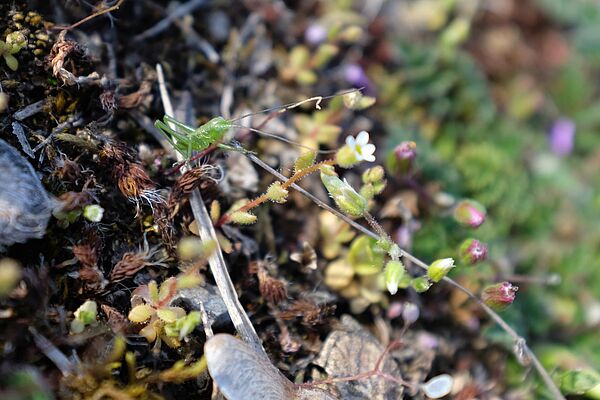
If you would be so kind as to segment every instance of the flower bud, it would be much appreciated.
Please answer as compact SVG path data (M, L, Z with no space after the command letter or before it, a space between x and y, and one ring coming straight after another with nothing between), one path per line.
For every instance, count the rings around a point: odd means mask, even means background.
M321 179L329 194L334 200L337 206L346 214L357 217L363 215L367 209L368 201L360 195L345 181L340 180L332 167L329 166L325 167L321 167Z
M471 200L462 200L458 204L454 210L454 217L456 221L463 225L469 226L473 228L477 228L485 222L486 214L486 210L484 206L478 202Z
M387 160L388 168L392 171L399 173L404 173L409 172L411 168L416 157L416 143L412 141L405 141L400 143L388 157Z
M272 201L278 203L284 203L287 199L288 194L289 194L288 190L283 188L281 182L275 182L270 185L266 193L268 198Z
M103 216L104 210L101 206L97 205L89 205L84 208L83 215L86 219L92 222L99 222L102 220Z
M455 267L453 258L445 258L443 259L439 259L433 262L428 268L427 273L430 279L434 282L438 282L444 278L448 273L451 269Z
M256 222L257 218L255 215L248 212L240 211L235 211L229 215L230 220L235 223L239 224L246 225L252 224Z
M396 294L401 280L406 273L405 268L401 261L392 260L387 263L385 269L385 280L388 291L393 295Z
M502 310L512 304L515 299L518 288L507 281L493 285L487 286L484 290L481 297L485 304L496 310Z
M97 305L95 301L90 300L86 300L74 313L75 318L81 321L84 325L88 325L96 321L97 313Z
M383 168L384 167L378 166L373 167L366 170L362 175L363 184L364 183L378 183L382 181L384 177L385 172Z
M394 154L398 160L409 160L411 161L415 159L416 155L416 143L413 141L404 141L394 148Z
M411 279L411 286L419 293L421 293L427 291L431 286L432 285L427 276L422 276Z
M463 241L459 248L459 255L462 262L467 265L473 265L480 262L486 260L488 253L488 248L486 244L479 241L479 240L470 238Z

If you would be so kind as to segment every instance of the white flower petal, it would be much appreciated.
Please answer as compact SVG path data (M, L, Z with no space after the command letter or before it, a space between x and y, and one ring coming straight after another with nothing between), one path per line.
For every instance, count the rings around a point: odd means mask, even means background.
M356 138L356 143L362 146L362 145L366 145L369 141L369 134L368 132L363 130L364 131L359 132L359 133Z
M364 157L365 156L371 155L375 153L376 148L374 144L367 144L362 147L361 151Z
M354 148L356 144L355 138L352 136L347 136L345 140L346 145L347 145L353 149L355 149Z
M371 155L367 155L363 156L363 159L368 162L373 162L377 159L376 158L372 153Z

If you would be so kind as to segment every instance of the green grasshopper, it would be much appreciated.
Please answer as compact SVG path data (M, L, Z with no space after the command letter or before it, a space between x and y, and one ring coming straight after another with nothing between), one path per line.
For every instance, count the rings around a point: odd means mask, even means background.
M155 121L155 126L159 131L184 158L187 161L191 161L194 152L201 152L215 145L221 148L236 151L240 151L239 145L234 147L222 143L227 132L234 128L240 128L247 129L253 132L299 146L304 147L285 138L254 128L244 126L239 123L242 119L256 115L275 111L282 113L288 110L298 107L303 104L314 101L317 110L321 110L320 103L324 100L346 95L360 91L362 89L354 89L329 96L317 96L297 102L275 107L244 115L234 119L227 119L220 116L214 118L197 128L193 128L182 123L169 115L165 115L162 120Z

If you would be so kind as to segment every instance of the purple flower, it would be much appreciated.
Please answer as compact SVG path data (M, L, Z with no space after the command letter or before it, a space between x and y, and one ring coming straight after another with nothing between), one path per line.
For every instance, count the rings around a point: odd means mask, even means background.
M555 154L561 156L565 156L571 153L573 148L576 129L576 125L572 120L565 118L560 118L554 122L549 132L549 142L551 151Z
M367 76L364 70L360 65L356 64L349 64L345 66L344 72L344 76L347 82L355 87L359 88L364 87L365 93L369 95L374 95L374 89L373 85Z
M326 40L327 36L327 30L323 26L316 24L310 24L305 31L305 41L312 45L316 45L320 44Z

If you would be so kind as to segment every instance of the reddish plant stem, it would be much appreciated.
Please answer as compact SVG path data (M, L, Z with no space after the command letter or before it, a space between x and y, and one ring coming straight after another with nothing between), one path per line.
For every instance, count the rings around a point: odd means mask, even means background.
M400 378L388 374L382 371L381 369L385 356L393 349L398 347L402 344L400 339L393 340L380 355L376 361L375 365L372 370L360 373L352 376L331 378L313 382L298 384L298 386L305 387L313 387L324 384L334 384L340 382L346 382L355 381L363 379L367 379L373 377L380 377L393 382L399 385L405 386L414 389L418 388L415 385Z
M308 175L319 170L321 166L328 165L335 165L335 160L331 159L316 163L310 167L298 171L280 185L283 189L287 189L294 184ZM215 225L215 227L219 227L229 222L231 214L237 212L246 212L269 200L267 193L265 193L230 213L224 215L219 219Z

